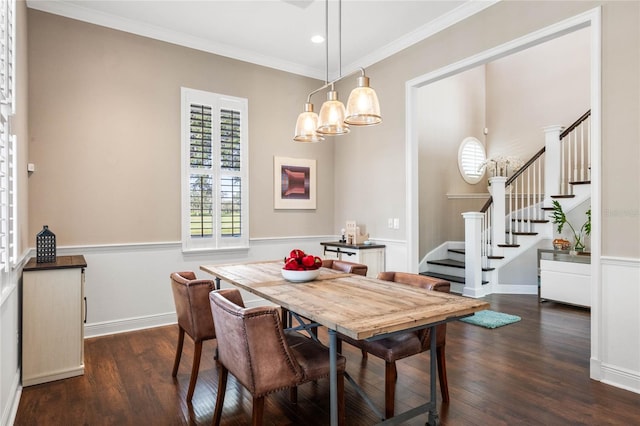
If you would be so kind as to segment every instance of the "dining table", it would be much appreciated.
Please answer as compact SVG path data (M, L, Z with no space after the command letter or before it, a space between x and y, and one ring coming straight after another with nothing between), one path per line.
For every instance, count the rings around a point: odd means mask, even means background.
M318 277L308 282L293 282L283 279L281 271L284 264L282 260L227 264L201 265L200 269L214 276L217 289L224 282L245 290L319 325L324 326L328 329L330 362L330 425L338 425L337 376L337 338L338 332L357 340L386 338L392 334L431 328L430 371L430 400L426 403L388 419L381 418L380 424L399 424L422 413L428 412L428 425L434 426L439 424L436 402L436 325L457 320L489 307L485 301L443 292L431 291L409 285L366 277L321 267Z

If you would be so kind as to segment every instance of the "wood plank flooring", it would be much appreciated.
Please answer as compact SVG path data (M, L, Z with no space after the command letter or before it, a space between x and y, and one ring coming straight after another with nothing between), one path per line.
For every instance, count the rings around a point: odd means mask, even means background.
M446 353L451 403L441 404L438 389L438 405L441 425L640 425L640 395L600 383L589 379L590 333L590 315L588 310L547 302L539 304L536 296L510 295L493 295L487 298L493 310L521 316L522 322L491 330L460 322L448 324ZM192 404L185 403L194 344L185 338L185 351L177 379L170 377L177 335L177 325L90 339L85 342L85 376L23 388L15 425L210 425L214 408L217 378L213 357L215 341L205 342L200 373ZM265 404L265 425L325 425L329 423L328 380L322 380L299 387L299 404L290 404L286 390L269 396ZM396 411L401 412L424 402L428 397L428 353L399 361L396 401ZM374 356L362 362L360 352L345 343L344 352L348 359L347 370L382 409L384 401L384 364ZM251 417L251 396L229 375L222 425L247 425ZM347 382L346 387L346 412L348 425L373 425L378 419ZM405 423L409 425L425 425L426 414ZM319 335L326 340L326 332Z

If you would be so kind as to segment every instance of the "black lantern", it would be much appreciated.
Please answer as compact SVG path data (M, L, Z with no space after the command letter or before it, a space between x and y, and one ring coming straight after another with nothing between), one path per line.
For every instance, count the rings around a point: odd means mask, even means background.
M52 263L56 262L56 237L54 233L50 231L47 225L44 225L42 230L37 234L36 241L36 253L37 251L36 260L37 263Z

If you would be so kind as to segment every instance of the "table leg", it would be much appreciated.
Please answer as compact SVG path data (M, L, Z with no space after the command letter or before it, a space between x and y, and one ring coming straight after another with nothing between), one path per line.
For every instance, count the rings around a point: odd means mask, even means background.
M221 281L219 277L215 277L215 289L218 290L220 289Z
M430 408L429 410L427 426L439 426L439 418L437 410L436 377L437 360L436 341L436 326L432 326L430 332Z
M338 426L338 408L337 385L337 338L335 330L330 329L328 330L329 338L330 368L330 415L331 413L330 422L331 426Z

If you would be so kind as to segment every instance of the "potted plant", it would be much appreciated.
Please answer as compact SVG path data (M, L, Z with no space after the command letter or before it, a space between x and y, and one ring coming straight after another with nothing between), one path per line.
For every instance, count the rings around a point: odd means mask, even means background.
M565 224L569 226L573 234L574 240L573 251L583 251L585 248L584 240L585 236L589 236L591 231L591 209L587 210L586 213L587 219L584 224L580 227L578 231L571 224L567 219L562 207L558 201L554 199L553 204L553 209L551 218L553 219L553 223L557 225L557 232L561 234Z

